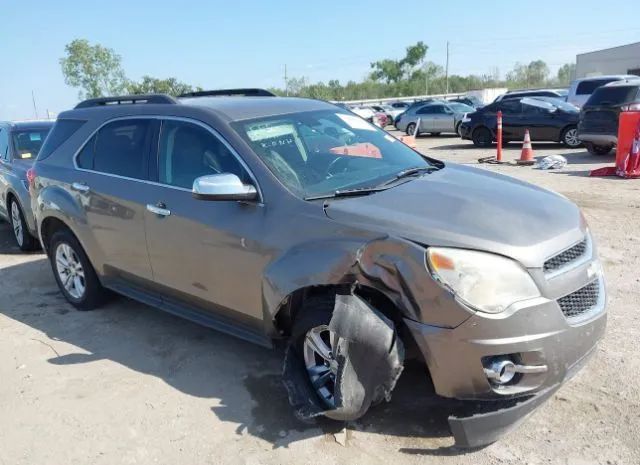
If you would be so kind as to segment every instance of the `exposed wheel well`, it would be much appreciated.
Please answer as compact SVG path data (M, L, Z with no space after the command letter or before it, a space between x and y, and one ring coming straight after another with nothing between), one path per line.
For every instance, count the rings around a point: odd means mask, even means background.
M42 223L40 228L40 232L42 239L42 244L44 248L46 253L48 253L49 245L51 239L54 234L61 229L65 229L70 230L70 228L62 221L57 218L53 217L49 217L44 219Z
M6 203L5 208L6 206L6 210L10 215L9 209L12 200L16 199L17 202L16 196L12 193L14 192L9 191L7 194L6 199Z

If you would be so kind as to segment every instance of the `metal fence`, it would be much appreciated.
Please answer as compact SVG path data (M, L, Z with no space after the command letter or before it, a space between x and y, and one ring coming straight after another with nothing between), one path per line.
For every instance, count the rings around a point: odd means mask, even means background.
M332 101L332 103L356 104L369 104L384 103L402 101L412 101L423 100L428 98L437 99L446 99L460 97L466 95L466 93L448 93L444 94L440 94L420 95L410 96L394 97L371 99L350 100L340 101Z

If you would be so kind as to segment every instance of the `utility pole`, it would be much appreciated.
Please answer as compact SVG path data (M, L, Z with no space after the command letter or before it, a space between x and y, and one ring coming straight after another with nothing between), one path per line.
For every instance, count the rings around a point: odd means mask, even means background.
M449 41L447 41L446 50L446 70L445 75L446 87L446 91L445 93L449 94Z
M36 119L38 119L38 115L35 98L34 92L32 89L32 99L35 116Z
M289 95L288 90L288 85L287 70L287 66L285 63L284 68L285 91L287 97Z

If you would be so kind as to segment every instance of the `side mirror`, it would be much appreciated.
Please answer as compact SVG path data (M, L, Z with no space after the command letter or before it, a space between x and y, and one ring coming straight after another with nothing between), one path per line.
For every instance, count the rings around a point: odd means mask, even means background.
M199 177L194 180L192 191L193 197L200 200L218 201L241 200L254 200L258 197L256 189L253 185L244 185L238 176L230 173L221 173L223 174L208 175Z

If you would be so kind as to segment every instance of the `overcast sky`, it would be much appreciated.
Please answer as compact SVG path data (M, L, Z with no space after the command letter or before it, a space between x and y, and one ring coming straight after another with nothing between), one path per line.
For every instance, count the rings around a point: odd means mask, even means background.
M640 41L640 24L634 2L618 0L598 1L552 1L522 2L462 0L450 1L333 1L311 2L302 0L221 2L217 1L120 1L96 2L63 0L47 2L0 0L1 21L0 34L0 120L34 118L32 90L35 96L39 116L68 109L77 101L78 91L65 85L59 64L65 44L78 37L115 49L122 56L124 70L129 78L136 79L146 74L158 77L174 77L191 84L210 88L283 86L283 66L287 64L289 76L306 77L313 81L360 79L367 74L370 62L383 58L401 57L406 46L421 40L429 45L428 59L445 66L446 42L450 41L450 73L463 75L489 73L497 67L502 76L518 61L545 60L554 72L562 64L575 61L576 53Z

